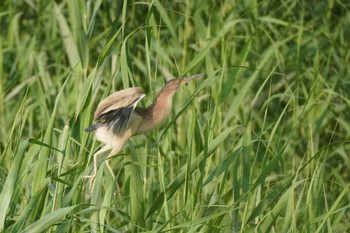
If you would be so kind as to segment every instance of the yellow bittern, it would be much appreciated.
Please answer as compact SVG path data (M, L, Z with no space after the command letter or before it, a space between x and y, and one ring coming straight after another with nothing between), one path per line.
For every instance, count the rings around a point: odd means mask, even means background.
M94 167L93 175L84 177L94 179L97 173L97 159L99 155L110 150L111 151L107 159L106 165L114 178L113 171L109 163L109 159L121 151L124 145L130 137L147 132L161 125L169 114L172 106L172 98L178 88L192 80L203 76L203 74L198 74L193 76L182 78L176 78L167 82L157 96L155 102L147 108L136 107L138 103L145 95L140 87L135 87L129 88L116 92L100 102L95 112L94 117L96 123L85 129L86 132L94 132L97 140L105 144L102 148L95 153L93 157Z

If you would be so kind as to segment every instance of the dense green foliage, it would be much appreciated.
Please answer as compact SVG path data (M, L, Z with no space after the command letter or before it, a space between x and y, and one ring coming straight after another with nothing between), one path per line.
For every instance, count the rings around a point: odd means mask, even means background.
M350 45L350 3L346 1L253 1L212 1L208 0L178 1L51 1L17 1L3 0L0 6L0 209L0 232L311 232L345 232L350 229ZM148 95L140 104L145 106L150 104L167 79L205 72L203 81L190 83L175 95L172 115L161 128L145 135L134 137L118 157L111 160L117 179L113 180L104 163L105 157L100 158L97 179L92 189L82 176L92 172L92 155L101 145L83 130L93 121L93 111L100 100L113 92L129 86L141 86Z

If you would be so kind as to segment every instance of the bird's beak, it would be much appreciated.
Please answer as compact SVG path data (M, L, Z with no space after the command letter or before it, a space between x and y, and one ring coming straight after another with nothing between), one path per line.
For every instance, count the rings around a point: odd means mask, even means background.
M193 80L198 78L202 78L204 75L204 73L200 73L202 74L198 74L188 77L187 77L180 79L180 84L182 85L187 83Z

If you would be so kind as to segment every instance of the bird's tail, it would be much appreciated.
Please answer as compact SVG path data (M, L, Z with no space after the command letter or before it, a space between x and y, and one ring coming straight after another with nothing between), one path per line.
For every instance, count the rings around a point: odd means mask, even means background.
M87 132L92 132L96 130L98 127L99 129L100 124L96 124L89 126L89 127L84 129L86 133Z

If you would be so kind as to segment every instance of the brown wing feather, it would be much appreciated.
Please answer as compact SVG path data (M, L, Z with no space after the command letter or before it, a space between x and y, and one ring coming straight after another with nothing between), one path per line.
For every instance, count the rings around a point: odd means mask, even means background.
M141 88L139 87L131 87L133 88L128 88L114 93L106 98L100 102L95 112L94 117L96 119L101 115L112 110L123 108L127 107L131 105L138 99L142 96L144 95Z

